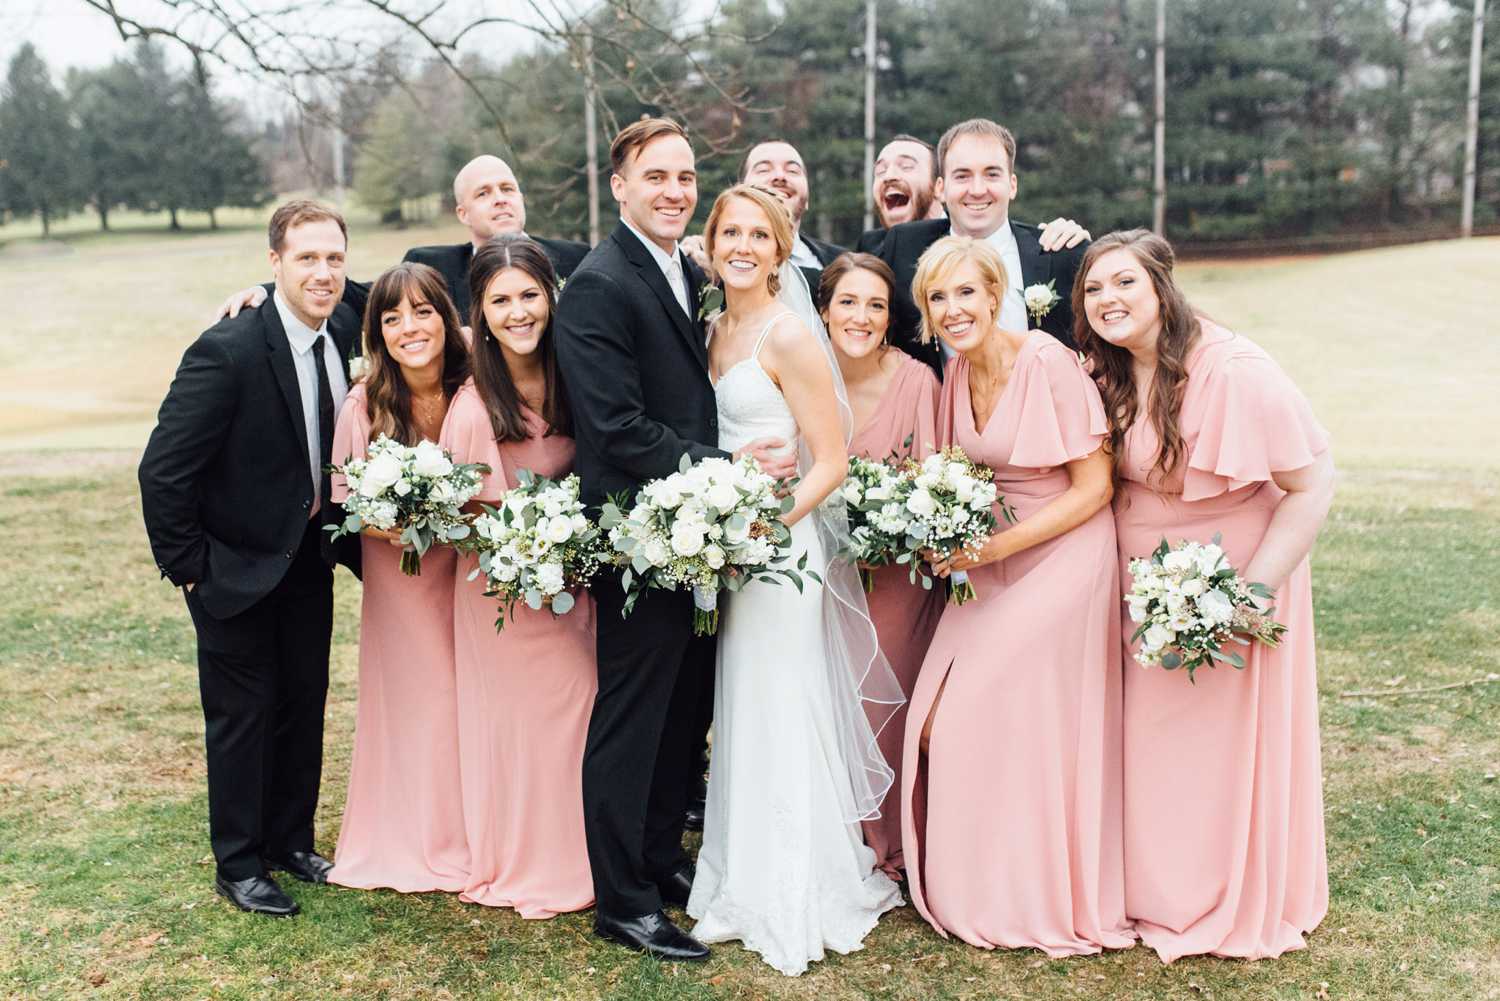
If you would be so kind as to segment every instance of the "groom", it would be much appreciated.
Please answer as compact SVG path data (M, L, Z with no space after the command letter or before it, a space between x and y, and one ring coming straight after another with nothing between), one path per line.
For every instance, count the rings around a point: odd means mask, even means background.
M567 283L555 320L559 358L569 380L583 498L593 507L622 492L631 498L644 482L674 473L683 454L692 460L727 455L711 445L718 439L717 412L698 300L704 277L677 247L697 204L695 159L684 128L669 120L652 117L624 127L611 144L611 191L620 206L621 224L587 256ZM681 845L688 774L694 764L694 708L701 685L712 683L714 640L691 635L692 601L688 592L649 591L625 618L620 577L605 575L594 589L598 612L597 652L598 690L586 741L582 781L587 841L596 897L596 932L606 939L671 960L705 960L709 950L667 919L662 903L686 906L694 870ZM791 460L769 458L780 442L761 440L746 447L773 477L791 475Z

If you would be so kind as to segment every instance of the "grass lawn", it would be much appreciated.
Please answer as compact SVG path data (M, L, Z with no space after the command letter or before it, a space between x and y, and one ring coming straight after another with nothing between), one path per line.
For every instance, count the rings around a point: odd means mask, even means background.
M0 291L15 317L0 336L0 527L14 549L0 586L0 998L237 999L405 998L878 999L1500 999L1500 605L1500 465L1491 441L1500 419L1500 341L1491 316L1498 240L1435 244L1313 259L1184 265L1184 278L1200 306L1268 347L1302 385L1333 434L1342 474L1338 501L1314 557L1332 909L1306 950L1266 963L1192 959L1164 967L1145 949L1059 962L1034 952L984 952L937 936L907 908L884 918L860 954L829 959L798 980L784 980L734 945L716 947L707 966L662 965L594 940L589 913L535 923L442 896L358 892L286 882L305 914L287 922L236 913L212 893L192 628L177 593L157 580L142 530L133 466L177 357L224 294L266 273L258 231L183 236L137 233L65 243L66 254L30 253L25 242L0 249ZM331 854L342 808L353 721L358 584L340 572L319 847ZM450 225L423 231L356 230L352 271L363 279L412 244L456 240ZM1442 301L1422 302L1412 293L1422 275L1441 275ZM1479 682L1411 695L1404 690Z

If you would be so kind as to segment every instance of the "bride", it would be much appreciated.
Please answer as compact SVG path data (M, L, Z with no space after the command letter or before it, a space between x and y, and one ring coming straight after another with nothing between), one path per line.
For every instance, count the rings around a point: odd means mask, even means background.
M803 589L760 581L724 598L719 630L713 743L703 841L688 907L695 937L709 943L739 939L784 975L799 975L828 948L843 954L859 949L881 913L903 903L897 886L875 866L874 854L862 841L859 822L877 815L892 774L876 747L875 734L903 700L899 686L880 653L854 566L836 558L848 532L838 489L845 476L852 420L841 380L800 271L787 263L793 240L792 222L777 196L741 184L719 195L707 220L706 251L724 286L726 307L712 328L708 350L717 401L720 449L733 451L758 438L780 438L800 453L794 503L784 519L791 527L794 555L804 552L824 583L805 577Z

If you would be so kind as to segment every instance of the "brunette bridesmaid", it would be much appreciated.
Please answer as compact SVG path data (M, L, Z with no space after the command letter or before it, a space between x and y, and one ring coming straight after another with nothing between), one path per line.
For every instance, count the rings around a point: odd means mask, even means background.
M482 579L468 579L478 562L472 555L461 559L451 580L457 664L459 752L471 862L461 900L514 909L525 918L543 918L591 906L593 892L584 836L581 785L583 748L596 687L594 602L586 592L564 616L518 604L506 613L503 631L495 631L497 600L484 596ZM450 423L455 461L487 463L492 469L478 500L497 506L522 468L558 481L571 472L575 448L550 326L557 293L554 270L543 248L521 236L495 237L476 252L469 271L474 375L455 398Z
M938 575L965 569L978 595L963 606L946 606L913 693L904 744L903 834L909 883L916 908L934 927L980 947L1037 948L1053 956L1084 954L1133 944L1125 917L1120 834L1120 603L1105 416L1098 393L1073 352L1045 332L1005 330L997 325L1007 277L1000 255L984 241L948 236L923 253L913 285L925 342L938 335L957 355L947 367L937 427L941 445L955 444L990 468L1017 521L1001 524L975 559L962 555L933 565Z
M894 298L894 274L880 258L864 253L843 253L823 270L817 299L848 393L855 431L849 449L850 455L876 460L923 458L935 448L939 382L929 367L887 343L891 304ZM908 700L943 607L942 592L912 585L906 566L891 565L871 570L875 588L866 597L880 646ZM896 774L878 817L863 823L864 837L882 868L894 878L904 866L901 837L900 778L902 743L907 711L903 704L878 733L879 749Z
M1289 628L1279 647L1242 647L1246 667L1199 670L1192 685L1182 672L1140 668L1132 662L1132 622L1122 624L1125 652L1124 720L1126 909L1141 936L1166 962L1196 953L1254 959L1298 949L1326 914L1328 893L1321 784L1313 614L1308 556L1332 501L1334 471L1327 435L1293 382L1259 346L1195 313L1173 277L1173 253L1166 241L1144 229L1106 235L1088 248L1073 291L1077 340L1090 361L1112 423L1110 438L1120 488L1114 499L1122 587L1129 591L1128 560L1148 554L1163 539L1208 542L1218 533L1229 560L1246 578L1275 588L1275 618Z
M448 547L433 547L423 556L421 576L405 576L400 570L401 545L397 534L366 528L362 542L363 576L356 725L347 800L330 882L356 888L389 888L405 892L461 890L468 881L469 860L460 787L452 621L454 554ZM383 433L408 445L427 439L451 448L451 402L469 374L469 360L456 313L440 273L422 264L403 263L383 273L372 286L364 321L363 352L370 365L368 375L348 392L336 426L332 454L334 464L365 455L369 442ZM339 503L348 496L346 481L334 474L331 495Z

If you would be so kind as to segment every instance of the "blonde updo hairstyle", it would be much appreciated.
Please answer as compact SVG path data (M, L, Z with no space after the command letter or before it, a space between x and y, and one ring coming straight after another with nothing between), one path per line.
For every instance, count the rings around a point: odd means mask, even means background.
M988 242L964 236L947 236L933 243L920 257L911 287L912 294L921 316L920 339L923 344L930 343L937 335L927 302L927 296L930 289L945 280L964 262L974 262L984 288L996 301L993 320L998 321L1000 305L1007 291L1008 283L1003 261L999 254Z
M704 237L706 251L711 262L714 256L716 231L720 219L729 202L737 198L748 201L760 207L767 217L776 247L775 268L768 277L767 283L771 296L778 295L780 288L779 268L791 255L795 236L791 217L780 197L759 186L744 184L737 184L722 192L715 200L706 223Z

